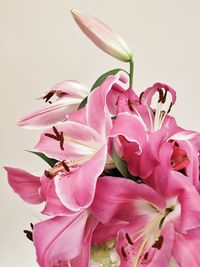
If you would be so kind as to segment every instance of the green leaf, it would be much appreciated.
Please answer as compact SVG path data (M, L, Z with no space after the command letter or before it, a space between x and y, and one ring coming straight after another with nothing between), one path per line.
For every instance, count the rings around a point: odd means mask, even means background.
M118 69L114 69L107 72L100 76L93 85L91 89L92 92L95 88L96 88L100 86L106 79L108 76L115 75L120 71L124 71L123 69L117 68Z
M116 167L123 176L123 177L127 177L128 179L129 175L129 174L126 163L120 158L115 149L113 145L112 152L112 154L114 162L116 166Z
M54 166L58 161L58 160L51 158L48 157L44 154L40 152L26 150L26 151L34 154L40 157L41 158L53 168Z
M115 75L120 71L126 72L129 75L125 70L118 68L116 69L114 69L107 72L100 76L93 85L90 92L94 90L94 89L98 87L105 81L108 76ZM87 98L89 97L86 97L80 104L78 108L79 109L83 108L87 103Z
M87 99L89 97L84 98L82 102L80 104L78 108L78 110L84 107L87 103Z

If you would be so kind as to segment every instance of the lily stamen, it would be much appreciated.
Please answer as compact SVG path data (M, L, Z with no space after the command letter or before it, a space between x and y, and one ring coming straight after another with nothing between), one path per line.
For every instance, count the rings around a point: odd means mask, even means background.
M129 244L132 245L134 244L131 238L127 232L125 235L125 236Z
M72 168L77 166L75 165L82 163L82 162L90 159L92 157L90 156L86 156L84 157L83 157L79 159L71 161L67 163L64 161L59 162L55 167L49 170L45 170L45 176L51 179L53 179L59 172L66 171L67 173L70 172L70 167Z
M70 170L68 166L65 162L66 161L62 161L61 163L66 172L70 172Z
M33 235L32 231L26 230L22 231L25 233L27 238L31 241L33 241ZM30 223L31 228L33 231L33 227L34 227L32 223Z
M55 140L60 142L60 146L61 150L64 150L64 136L63 131L60 132L60 134L54 125L53 128L54 134L49 133L45 133L44 135Z
M51 171L45 170L44 172L45 176L49 178L49 179L53 179L54 176L49 172Z
M151 131L156 131L160 129L161 128L166 116L170 111L176 100L176 94L174 90L166 84L157 83L150 87L144 92L140 95L139 99L139 103L145 105L149 114L151 126ZM168 108L165 110L163 110L163 105L166 103L167 99L168 93L170 93L172 99L170 103ZM157 106L154 110L151 106L153 98L154 97L156 93L160 94L158 95ZM154 119L154 124L152 128L152 122ZM151 111L153 111L153 115Z
M54 91L52 91L48 92L44 97L41 98L44 100L46 101L44 102L49 102L49 101L53 96L55 93Z

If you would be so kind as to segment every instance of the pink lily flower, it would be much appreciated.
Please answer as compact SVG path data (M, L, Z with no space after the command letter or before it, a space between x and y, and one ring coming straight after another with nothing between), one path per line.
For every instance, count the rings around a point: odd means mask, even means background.
M145 179L150 176L156 167L163 166L163 161L165 166L165 171L169 172L173 170L183 172L189 177L198 190L200 185L199 180L199 151L200 137L198 133L186 131L180 131L176 124L171 124L170 128L163 127L159 130L150 134L142 128L142 122L141 127L137 127L137 135L141 138L137 140L130 139L135 136L135 131L127 132L125 125L129 125L134 119L134 115L130 120L130 115L125 114L120 114L115 123L120 123L121 127L121 132L118 132L118 127L114 126L112 132L117 136L120 141L121 147L120 146L122 158L127 162L129 170L131 174ZM121 122L120 117L123 117L123 122ZM175 130L177 132L171 135ZM140 150L137 149L139 145Z
M195 176L194 180L197 185L199 177L199 164L198 156L199 148L197 145L199 138L197 133L192 134L188 133L177 125L173 117L167 115L176 99L176 95L174 90L165 84L157 83L152 87L148 88L139 98L132 92L128 90L119 96L118 105L118 115L114 123L114 126L112 130L112 136L116 138L114 143L120 156L127 162L129 171L132 175L144 178L149 176L162 159L161 148L167 142L173 142L170 156L172 156L171 163L174 170L181 170L186 168L189 176ZM151 106L152 99L155 93L159 93L157 108L153 109ZM172 97L171 103L165 112L162 108L166 101L168 92ZM183 146L181 139L181 132L185 139L194 138L195 147L190 141L187 145ZM177 153L172 155L173 146L176 150L177 144L180 146L179 153L179 167L177 163ZM134 122L137 118L137 124L141 125L136 126ZM180 149L182 149L182 156L180 156ZM136 135L136 133L139 138L134 139ZM194 159L191 163L189 158ZM192 157L192 153L194 153L195 157Z
M162 177L157 180L157 185L156 190L145 184L138 184L126 179L111 177L101 177L98 182L95 198L91 208L94 214L102 223L107 224L113 219L126 220L127 224L122 225L117 235L112 235L108 234L107 240L104 234L105 241L113 238L117 239L116 248L121 260L121 267L126 267L159 266L168 267L171 260L172 256L178 264L181 262L181 267L187 267L189 262L192 262L194 267L198 267L200 263L198 252L192 244L200 245L200 239L194 235L199 233L200 225L200 212L199 205L200 197L194 186L188 181L183 179L183 175L177 172L173 172L169 174L163 173ZM176 254L183 246L180 241L183 240L185 247L189 247L189 251L184 259L189 256L185 263L181 258L181 253Z
M36 147L36 150L41 151L49 156L57 159L65 163L65 166L56 167L49 171L49 174L54 177L56 192L60 200L67 209L76 212L91 205L93 199L96 186L96 182L98 178L105 169L113 168L114 164L108 150L108 140L112 126L112 113L116 107L115 102L118 95L125 91L118 83L121 76L117 76L109 76L101 86L95 90L89 95L88 102L85 112L79 111L86 117L80 121L79 115L74 122L70 120L50 129L48 129L43 133L39 142ZM112 100L107 104L108 95Z
M89 88L83 84L77 81L69 80L65 81L57 84L43 95L41 98L45 100L49 105L39 110L24 117L16 123L19 125L29 128L41 128L53 125L57 123L57 122L61 122L67 120L67 115L78 108L79 105L85 97L87 97L89 93ZM54 95L58 97L57 99L53 104L50 100Z
M87 15L80 11L73 9L71 12L76 22L85 35L98 47L105 52L110 55L122 61L130 61L132 58L132 53L126 42L116 33L106 25L97 19L91 16Z

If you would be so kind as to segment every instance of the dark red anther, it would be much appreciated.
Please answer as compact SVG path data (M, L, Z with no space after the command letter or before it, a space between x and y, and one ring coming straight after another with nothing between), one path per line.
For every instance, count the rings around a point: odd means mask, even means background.
M31 241L33 241L33 236L32 232L28 230L24 230L23 232L25 233L27 238Z
M141 99L142 101L142 97L144 93L144 92L142 92L139 97L139 102L140 106L142 103Z
M68 166L65 162L66 161L62 161L61 163L64 168L66 172L70 172L70 170Z
M122 245L121 250L122 255L125 259L127 256L127 255L123 246Z
M160 103L160 102L164 104L166 102L167 92L168 92L165 88L165 92L163 92L163 89L159 88L157 90L159 93L159 98L158 102Z
M147 251L144 255L143 259L146 260L148 259L149 253Z
M162 247L164 239L163 236L160 236L158 240L156 240L154 244L152 246L153 248L157 248L159 251Z
M34 227L34 226L31 222L30 224L32 231Z
M47 178L52 179L53 179L53 173L52 175L49 171L45 170L44 173Z
M64 150L64 135L62 131L60 134L60 146L61 150Z
M53 126L53 130L56 136L59 136L59 133L55 126Z
M55 126L53 126L53 130L54 134L50 133L45 133L44 135L55 140L60 142L60 146L61 150L64 150L64 135L62 131L59 133Z
M130 99L128 99L128 106L131 112L132 111L133 113L134 109L133 107Z
M47 102L51 99L55 92L54 91L50 91L50 92L46 94L43 98L45 101L46 102Z
M163 104L163 90L160 88L157 89L157 90L159 94L159 96L158 103L162 102Z
M163 102L161 103L165 103L167 96L167 92L169 91L165 89L165 92L163 96Z
M125 235L125 236L129 244L132 245L134 244L131 238L127 232Z
M47 133L43 134L48 137L56 140L57 141L59 141L58 137L53 134Z
M171 102L169 107L167 111L167 114L169 114L172 108L173 104L172 102Z

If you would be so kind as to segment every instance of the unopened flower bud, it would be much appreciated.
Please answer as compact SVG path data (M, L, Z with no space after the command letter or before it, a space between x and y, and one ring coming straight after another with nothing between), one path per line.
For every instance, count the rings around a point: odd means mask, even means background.
M71 12L76 22L80 28L92 42L93 42L102 50L112 56L122 61L129 62L132 58L132 53L126 42L122 39L120 35L116 33L106 25L97 19L89 15L83 13L77 10L73 9Z

